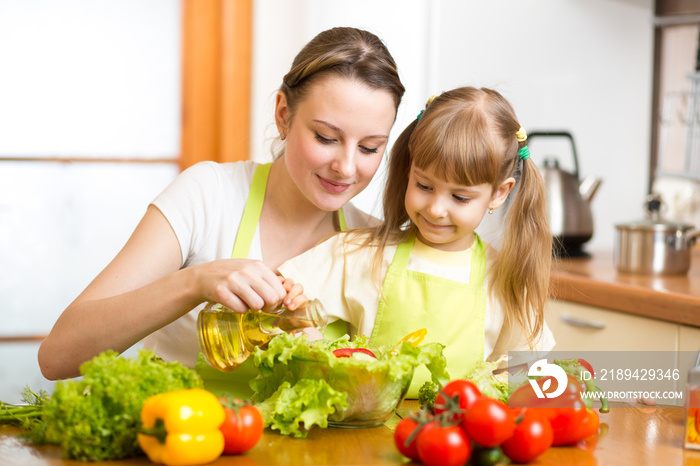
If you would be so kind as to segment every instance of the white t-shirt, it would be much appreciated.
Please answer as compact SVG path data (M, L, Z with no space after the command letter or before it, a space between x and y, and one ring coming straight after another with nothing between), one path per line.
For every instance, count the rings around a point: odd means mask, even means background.
M173 229L179 242L183 259L182 267L231 257L235 239L251 186L253 175L258 164L251 161L230 163L201 162L184 171L152 202L164 215ZM194 368L199 350L196 332L196 321L199 311L205 306L202 304L172 323L156 331L144 339L144 346L151 349L166 361L175 360ZM349 203L342 209L349 229L366 226L370 217ZM249 259L262 260L259 228L256 229L249 253Z
M371 335L378 309L381 292L380 287L396 252L396 245L384 248L381 270L371 271L375 248L357 248L344 242L344 234L337 234L308 251L284 263L279 269L281 274L304 286L304 294L311 298L318 298L328 313L329 320L342 319L350 323L351 334ZM500 304L488 293L485 323L484 360L495 360L509 351L535 351L540 354L550 351L554 345L554 338L546 323L533 348L529 348L525 335L517 324L505 319L505 314ZM464 283L469 281L473 248L458 252L448 252L435 249L416 239L406 269L434 275ZM488 268L495 258L496 250L485 242Z

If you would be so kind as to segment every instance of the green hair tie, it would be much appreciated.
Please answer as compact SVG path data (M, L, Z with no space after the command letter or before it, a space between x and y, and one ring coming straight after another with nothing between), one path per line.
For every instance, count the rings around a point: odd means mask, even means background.
M437 96L436 95L432 95L427 101L423 110L422 109L418 115L417 114L416 120L419 120L422 116L425 110Z
M520 149L518 154L520 158L524 161L528 159L530 157L530 153L528 148L527 145L526 145L521 148Z

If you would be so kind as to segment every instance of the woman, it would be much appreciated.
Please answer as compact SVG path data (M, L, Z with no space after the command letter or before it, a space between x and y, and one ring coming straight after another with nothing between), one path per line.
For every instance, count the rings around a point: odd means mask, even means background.
M285 147L273 164L259 166L252 162L220 164L203 162L185 171L151 204L129 240L115 258L64 311L39 349L39 362L43 375L50 380L78 376L80 364L107 349L122 352L141 340L163 358L194 366L197 357L196 316L203 302L218 302L238 312L279 304L289 292L275 271L282 262L304 251L340 228L365 226L369 217L347 203L367 186L378 169L404 92L394 60L384 45L374 34L352 28L336 28L320 33L299 52L276 97L275 122ZM254 212L242 219L244 208Z

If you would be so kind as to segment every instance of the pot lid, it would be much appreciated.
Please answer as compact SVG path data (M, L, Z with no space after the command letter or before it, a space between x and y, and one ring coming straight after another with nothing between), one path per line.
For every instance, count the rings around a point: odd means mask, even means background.
M642 220L615 225L616 229L621 230L639 230L648 231L682 233L695 227L693 225L680 222L667 221L661 218L660 212L663 202L659 195L652 194L646 200L643 207L646 212L648 217Z
M653 221L650 219L644 219L639 221L620 224L616 224L615 228L619 230L637 230L663 232L684 232L693 228L693 225L674 222Z

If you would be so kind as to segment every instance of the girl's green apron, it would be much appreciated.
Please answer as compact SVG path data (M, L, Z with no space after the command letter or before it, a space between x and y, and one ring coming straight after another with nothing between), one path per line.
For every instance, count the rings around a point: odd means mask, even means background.
M236 237L231 258L248 258L250 248L259 220L265 195L268 178L272 163L259 165L255 170L249 194ZM225 393L238 398L249 399L253 393L249 385L250 380L257 375L257 369L254 365L252 355L244 363L231 372L224 372L210 367L200 351L195 368L204 381L205 388L219 395ZM324 334L326 338L337 338L347 333L347 323L341 320L337 320L326 328ZM338 210L338 219L341 230L345 231L347 229L343 212Z
M469 283L461 283L437 276L405 269L415 242L415 235L399 245L384 281L377 316L370 341L370 346L394 345L409 333L426 327L427 333L423 342L437 342L445 345L444 354L447 360L447 369L452 379L466 376L476 363L483 360L485 331L486 295L483 285L486 272L486 260L484 244L475 232L475 242L472 255ZM431 377L424 365L416 369L407 398L417 398L418 389Z

